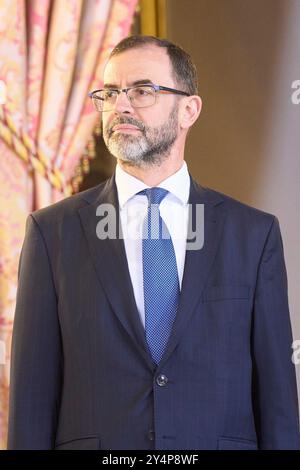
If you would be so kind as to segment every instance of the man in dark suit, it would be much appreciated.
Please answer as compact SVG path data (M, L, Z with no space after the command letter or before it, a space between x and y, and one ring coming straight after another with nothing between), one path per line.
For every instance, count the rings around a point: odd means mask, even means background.
M30 215L21 257L13 339L8 448L16 449L298 449L300 440L295 372L291 357L292 338L288 307L286 273L279 225L276 217L245 205L213 190L199 186L190 176L183 156L187 133L200 114L201 100L198 95L196 70L187 53L169 42L147 37L132 37L124 40L114 49L105 68L104 88L90 93L96 109L102 114L104 140L118 163L113 177L104 183Z

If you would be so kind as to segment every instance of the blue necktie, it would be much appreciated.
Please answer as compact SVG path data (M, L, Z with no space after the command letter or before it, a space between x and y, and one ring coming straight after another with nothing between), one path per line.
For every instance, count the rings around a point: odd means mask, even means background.
M150 352L155 363L158 364L161 359L167 344L177 312L180 291L176 259L173 244L168 230L160 215L159 209L159 205L163 198L167 195L168 191L162 188L155 187L144 190L139 193L147 196L148 200L148 211L144 222L143 229L142 254L143 254L143 278L144 294L145 316L145 327L146 337Z

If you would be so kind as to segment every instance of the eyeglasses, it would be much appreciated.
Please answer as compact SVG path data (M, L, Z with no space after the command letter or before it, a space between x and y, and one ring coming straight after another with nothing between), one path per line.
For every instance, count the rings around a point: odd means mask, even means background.
M94 106L97 111L102 112L113 111L118 95L122 92L126 93L128 99L133 108L142 108L149 107L155 104L156 100L156 94L159 92L176 94L186 96L191 96L188 93L178 90L162 86L151 84L144 84L122 89L100 89L89 93L88 95L92 100Z

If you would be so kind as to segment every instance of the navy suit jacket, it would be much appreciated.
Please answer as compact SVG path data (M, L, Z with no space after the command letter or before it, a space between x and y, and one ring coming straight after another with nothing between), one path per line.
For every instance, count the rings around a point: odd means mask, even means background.
M97 206L110 202L119 211L114 176L103 184L31 214L29 218L19 266L19 282L13 335L8 449L147 449L174 450L197 449L300 449L298 411L295 372L291 357L292 336L288 307L286 273L279 225L276 217L245 205L213 190L201 187L191 177L190 205L204 204L204 247L196 251L187 251L178 313L169 342L159 366L155 366L147 349L144 330L137 310L122 238L101 240L96 236Z

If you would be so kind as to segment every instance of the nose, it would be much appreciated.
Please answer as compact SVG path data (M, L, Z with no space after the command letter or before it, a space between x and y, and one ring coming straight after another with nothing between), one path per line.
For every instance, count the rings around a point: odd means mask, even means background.
M134 110L128 97L125 91L121 91L118 95L116 99L114 107L114 111L120 113L132 113L135 111Z

